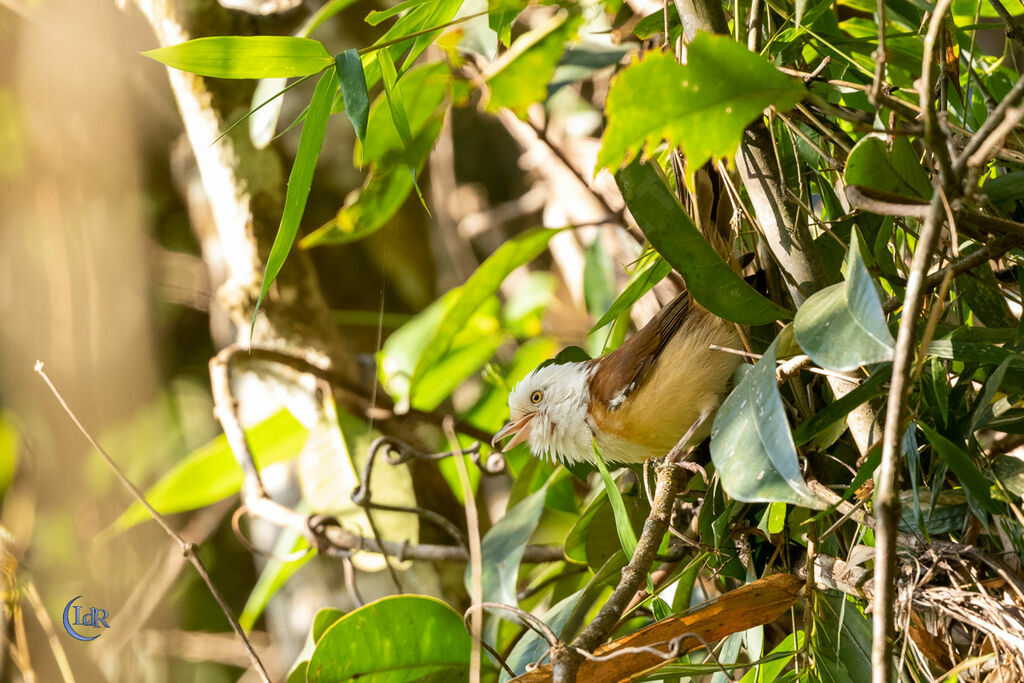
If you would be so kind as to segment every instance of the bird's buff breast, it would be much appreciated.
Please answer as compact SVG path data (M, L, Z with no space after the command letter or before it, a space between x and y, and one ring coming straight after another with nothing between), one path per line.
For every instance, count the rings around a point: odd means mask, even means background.
M742 359L737 355L708 349L709 344L736 348L739 344L738 336L731 324L708 316L694 321L701 329L683 330L672 340L659 359L647 381L617 410L597 410L592 413L596 441L605 460L621 462L640 462L649 458L665 456L703 414L709 416L690 443L699 443L710 434L713 413L717 410L728 388L729 380Z

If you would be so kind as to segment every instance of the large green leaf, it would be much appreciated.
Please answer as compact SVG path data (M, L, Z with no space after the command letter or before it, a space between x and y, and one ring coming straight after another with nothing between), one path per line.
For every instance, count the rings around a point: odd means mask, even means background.
M744 130L767 106L774 105L781 110L788 110L808 94L800 83L782 74L762 57L751 52L728 37L700 33L687 48L687 65L678 64L671 52L649 51L642 60L634 61L617 76L610 89L606 105L608 121L597 163L598 168L617 167L637 154L647 145L652 150L664 139L674 146L681 146L691 167L698 168L712 157L731 157L737 150Z
M356 680L375 683L402 683L426 679L456 681L466 678L470 659L471 639L463 624L462 617L440 600L422 595L404 595L387 597L360 608L338 619L321 636L310 659L307 672L307 680L333 683Z
M877 291L869 273L860 256L859 242L855 234L851 241L846 280L817 292L807 299L797 312L794 322L794 329L797 341L803 350L820 366L837 371L849 371L868 364L892 361L895 343L887 326Z
M283 266L299 228L311 187L313 176L324 138L334 96L338 86L333 68L322 75L316 87L304 121L298 149L289 177L283 212L279 228L269 255L260 292L253 315L253 327L261 302Z
M498 602L514 606L518 604L516 587L521 559L527 543L536 528L543 510L548 488L546 483L542 488L528 496L507 511L484 536L481 546L483 570L483 600L487 602ZM468 591L471 568L466 566L465 581Z
M751 325L766 324L776 320L789 318L792 314L759 294L730 267L706 240L683 209L653 166L637 159L615 174L616 181L628 207L644 234L659 253L684 277L688 289L696 301L712 312L729 321Z
M236 493L242 488L243 475L223 434L191 453L155 484L146 491L147 500L161 514L172 514L204 507ZM281 411L245 431L247 440L257 465L261 468L297 456L307 437L308 431L286 410ZM124 530L150 518L149 513L136 501L114 523L115 530Z
M849 185L859 185L899 194L927 198L931 196L932 188L928 173L918 160L917 154L909 140L902 136L894 136L891 152L887 147L886 141L881 136L869 135L858 142L850 153L845 167L844 176L845 183Z
M523 119L530 104L544 101L547 96L547 86L568 43L574 35L580 23L580 17L576 15L561 14L518 38L513 45L496 60L491 74L487 81L489 95L486 106L487 111L494 112L502 108L507 108Z
M321 43L312 39L287 36L214 36L195 39L176 45L146 51L142 54L171 67L209 77L237 79L281 78L304 76L317 73L332 65L333 60Z
M441 359L451 346L452 341L479 306L496 292L506 277L516 268L530 261L543 251L552 237L560 231L540 228L524 232L507 241L493 254L485 260L464 285L458 288L458 292L446 308L434 335L424 348L415 368L412 379L414 385L429 369Z
M719 409L713 425L710 447L712 458L725 490L733 499L745 502L786 502L817 509L828 507L807 486L801 474L797 454L776 380L776 348L779 342L777 337L752 369L748 371Z

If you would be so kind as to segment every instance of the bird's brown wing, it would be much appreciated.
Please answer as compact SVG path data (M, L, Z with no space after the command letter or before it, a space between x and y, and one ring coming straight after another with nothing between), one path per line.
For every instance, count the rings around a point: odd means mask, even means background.
M695 312L687 292L683 291L640 330L614 351L593 361L595 369L589 380L590 395L613 410L621 406L628 396L643 385L647 375L670 340L678 331L687 317Z

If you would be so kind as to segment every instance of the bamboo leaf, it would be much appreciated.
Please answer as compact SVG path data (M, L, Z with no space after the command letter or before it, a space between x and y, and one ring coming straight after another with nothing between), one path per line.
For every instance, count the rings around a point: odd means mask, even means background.
M369 111L369 97L362 62L357 50L351 49L335 55L335 61L340 89L345 102L345 108L346 114L353 126L360 142L364 141L367 134Z
M289 178L284 208L280 225L269 255L261 289L253 315L253 327L262 301L282 267L297 234L311 186L314 172L324 138L336 87L334 70L330 69L322 75L315 89L303 126L298 149Z
M683 209L653 166L637 159L614 175L627 206L645 235L657 251L684 277L688 290L701 305L724 319L742 324L757 325L791 317L791 313L762 296L729 267L706 240Z
M191 40L184 43L146 51L141 54L169 66L203 76L232 79L286 78L304 76L319 72L332 65L332 59L321 43L315 40L290 36L213 36Z

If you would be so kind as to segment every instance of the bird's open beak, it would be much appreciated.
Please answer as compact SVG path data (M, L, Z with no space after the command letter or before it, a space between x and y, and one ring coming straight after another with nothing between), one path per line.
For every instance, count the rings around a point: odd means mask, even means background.
M516 420L511 421L504 426L493 438L491 444L501 452L506 452L529 438L532 425L532 420L537 413L531 412ZM514 437L503 448L499 448L499 442L510 435Z

